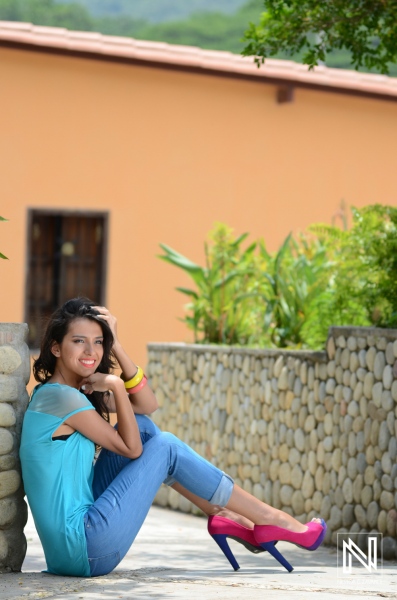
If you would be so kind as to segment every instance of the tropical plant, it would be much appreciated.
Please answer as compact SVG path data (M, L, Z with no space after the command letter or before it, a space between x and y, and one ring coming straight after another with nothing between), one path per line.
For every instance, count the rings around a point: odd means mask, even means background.
M245 250L240 249L247 233L233 240L232 230L225 225L218 224L209 236L213 246L205 245L206 267L199 266L166 245L160 244L165 254L159 257L187 272L196 284L197 289L177 288L181 292L189 296L192 301L185 307L190 313L183 319L194 332L196 342L233 344L276 347L311 347L310 335L302 336L303 326L310 312L312 303L316 296L326 288L328 281L326 273L331 269L325 247L312 236L300 236L298 241L288 235L278 252L272 254L267 251L263 240L252 244Z
M191 313L183 319L193 331L196 342L210 343L241 344L249 343L253 336L255 329L260 327L260 315L254 300L257 294L258 283L255 278L255 268L253 258L256 242L250 245L243 251L241 245L249 234L245 233L234 239L230 228L222 224L216 224L209 237L212 244L204 243L206 266L202 267L194 263L165 244L160 244L165 254L158 256L163 260L181 268L194 280L197 290L178 286L177 290L188 296L191 301L186 307Z
M0 252L0 258L2 259L6 259L9 257L7 257ZM6 221L8 220L0 216L0 221Z
M313 236L302 234L295 240L290 233L276 253L270 254L266 250L263 240L260 244L260 254L263 261L262 274L265 283L263 295L266 302L263 321L263 330L265 337L269 337L270 345L278 347L312 347L317 345L317 340L313 340L309 330L304 333L304 326L313 309L313 304L318 296L322 294L328 287L334 265L328 256L326 246Z
M160 258L183 269L194 281L197 289L177 288L192 300L187 306L189 313L184 320L194 332L196 342L233 344L274 347L319 348L324 345L330 325L397 327L397 207L372 205L359 209L352 208L353 221L351 228L340 229L334 225L314 224L305 232L296 236L288 235L277 252L269 253L263 240L253 243L245 250L240 247L248 234L233 238L231 229L219 223L210 234L211 245L205 244L206 267L199 266L169 247L161 244L164 254Z

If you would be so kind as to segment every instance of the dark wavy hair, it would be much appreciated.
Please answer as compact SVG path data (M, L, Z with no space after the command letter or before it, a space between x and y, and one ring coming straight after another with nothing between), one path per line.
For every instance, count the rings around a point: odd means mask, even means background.
M56 361L57 360L51 350L54 342L61 343L67 332L71 323L75 320L81 318L86 318L95 321L100 325L103 335L103 357L96 371L102 373L110 373L115 365L112 353L112 348L114 340L112 332L106 322L98 317L98 312L93 307L97 305L88 298L83 297L79 297L67 301L50 316L42 341L39 356L34 362L33 369L33 373L36 380L44 384L51 378L55 371ZM93 392L86 396L93 405L96 411L105 419L109 421L109 413L104 398L106 393L98 392Z

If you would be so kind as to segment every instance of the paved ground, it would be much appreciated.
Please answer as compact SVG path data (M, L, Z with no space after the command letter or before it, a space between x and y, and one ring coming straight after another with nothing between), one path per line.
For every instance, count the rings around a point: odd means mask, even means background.
M238 544L230 542L242 569L235 573L206 531L206 523L204 519L164 509L153 507L139 535L127 556L113 573L105 577L89 579L57 577L40 573L45 566L42 550L31 518L26 529L28 551L22 573L0 575L0 600L29 600L43 598L70 600L159 599L172 598L184 600L260 600L315 600L339 600L346 598L357 600L368 600L380 598L397 598L397 562L385 562L379 574L368 574L365 568L357 564L352 575L338 575L337 562L337 552L335 548L320 548L314 554L286 543L279 543L278 547L294 566L294 571L288 574L269 554L253 555Z

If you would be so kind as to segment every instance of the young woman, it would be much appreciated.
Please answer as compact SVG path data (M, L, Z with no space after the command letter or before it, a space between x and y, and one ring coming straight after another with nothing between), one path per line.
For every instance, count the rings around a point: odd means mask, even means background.
M87 298L77 298L67 302L53 314L43 339L40 355L32 368L39 384L34 390L24 420L20 452L25 490L45 553L48 571L59 575L94 576L106 574L113 570L130 548L146 516L161 483L167 483L191 500L209 516L208 529L235 569L239 568L227 543L227 536L237 540L253 552L268 550L288 571L293 569L275 547L276 540L285 540L314 551L321 543L326 530L325 523L317 518L304 526L288 514L264 504L237 486L230 477L205 460L172 434L161 432L147 416L157 408L157 402L141 369L134 364L122 348L117 336L116 321L106 308L97 306ZM123 371L123 379L111 373L113 354ZM114 429L104 417L111 411L117 412L117 425ZM93 467L95 444L103 447Z

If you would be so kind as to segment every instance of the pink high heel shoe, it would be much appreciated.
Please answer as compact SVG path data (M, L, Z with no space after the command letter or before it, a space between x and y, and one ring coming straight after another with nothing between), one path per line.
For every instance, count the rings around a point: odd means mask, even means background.
M312 551L318 548L324 539L327 529L325 521L322 518L320 523L312 521L306 524L307 528L305 532L299 533L293 532L283 528L275 526L267 525L260 526L256 525L254 528L254 536L257 544L261 545L265 543L277 541L287 541L306 549Z
M293 567L288 562L276 549L273 545L277 541L286 541L294 544L298 546L312 551L319 547L324 539L327 529L326 522L322 519L320 523L314 522L307 523L307 531L300 533L292 532L286 529L280 527L268 525L258 526L257 524L254 528L254 536L257 543L268 550L288 571L292 571Z
M322 518L320 523L315 523L313 520L306 524L307 529L302 533L298 533L273 525L255 525L254 530L254 536L257 543L261 545L264 543L278 541L289 542L307 550L316 550L320 545L324 538L327 531L327 527L324 520Z
M226 538L232 539L243 545L246 549L255 554L266 551L256 541L254 536L253 529L248 528L225 517L217 516L210 516L208 519L208 532L223 552L235 571L240 568L227 542Z

